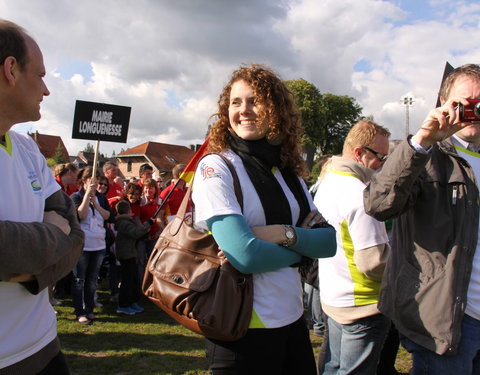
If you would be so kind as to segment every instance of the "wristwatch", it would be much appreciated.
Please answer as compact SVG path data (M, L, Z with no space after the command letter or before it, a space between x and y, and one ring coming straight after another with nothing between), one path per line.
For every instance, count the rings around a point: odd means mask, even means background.
M285 230L285 235L287 239L282 244L282 246L287 247L289 247L295 244L297 239L297 237L295 229L290 225L283 225Z

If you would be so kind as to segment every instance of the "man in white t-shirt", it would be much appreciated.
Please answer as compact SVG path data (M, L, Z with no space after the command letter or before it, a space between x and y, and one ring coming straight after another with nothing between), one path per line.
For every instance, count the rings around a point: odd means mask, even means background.
M315 196L314 203L325 218L337 231L337 251L335 257L319 259L320 297L323 309L328 318L328 350L323 374L341 374L348 370L348 374L375 374L377 365L384 341L390 326L390 320L379 312L377 305L381 279L389 251L388 238L384 224L366 214L363 205L363 192L374 171L382 166L388 153L390 134L388 130L370 121L360 121L349 132L344 143L342 157L333 156L325 165L326 171Z
M0 374L64 374L70 373L61 352L56 330L56 316L49 302L48 287L67 274L75 265L82 250L84 236L78 223L74 206L69 197L61 191L34 141L29 137L10 130L15 123L40 120L40 102L49 92L43 80L45 73L42 54L36 42L20 26L0 18L0 173L2 180L0 187L0 236L0 348Z

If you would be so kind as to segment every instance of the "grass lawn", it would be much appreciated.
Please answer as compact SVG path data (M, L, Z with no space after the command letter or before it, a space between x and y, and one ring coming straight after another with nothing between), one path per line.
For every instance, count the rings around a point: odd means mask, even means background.
M77 322L73 313L73 308L69 299L62 300L63 306L54 307L58 313L58 329L63 351L66 356L73 375L99 375L110 374L125 375L129 374L142 375L178 375L209 374L204 354L204 343L202 337L183 328L145 298L140 304L145 308L145 312L131 316L115 314L116 304L108 301L108 293L99 289L99 300L104 306L96 309L97 320L91 325L82 325ZM397 370L407 375L411 365L410 355L401 348L396 363ZM312 344L317 355L323 338L312 336Z

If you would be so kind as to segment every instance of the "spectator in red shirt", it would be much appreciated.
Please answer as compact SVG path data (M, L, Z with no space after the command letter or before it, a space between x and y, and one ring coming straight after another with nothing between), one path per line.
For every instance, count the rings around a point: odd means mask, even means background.
M72 163L65 163L56 165L54 172L55 179L60 186L62 191L69 195L73 194L74 192L78 191L77 176L79 171L77 166ZM68 275L57 281L55 285L49 287L49 292L50 302L54 307L62 304L57 298L64 298L71 288L72 274L71 271Z
M75 164L71 163L66 163L64 164L60 164L55 167L55 178L58 183L63 191L69 195L73 194L74 192L78 191L78 187L76 183L78 172L78 168Z
M143 189L143 187L145 180L150 179L152 178L153 174L153 168L147 163L143 164L142 164L139 169L139 181L137 182Z
M176 184L181 174L184 170L186 166L185 164L177 164L172 170L172 179L170 185L160 193L160 197L162 201L166 198L168 194L172 191L167 201L160 212L160 218L164 219L164 222L168 222L168 217L172 216L176 214L185 195L187 190L186 183L182 180L179 181L177 185Z
M109 188L106 196L112 209L115 210L115 208L111 201L113 198L117 198L115 205L122 196L123 186L118 184L114 181L118 174L118 167L116 163L109 161L104 164L103 169L104 176L108 178L109 184Z
M125 188L125 194L126 200L130 203L134 221L138 224L140 224L140 217L141 209L140 204L142 191L141 187L136 184L128 183Z
M141 201L140 218L142 225L154 216L159 206L159 201L158 190L156 182L154 179L146 179L143 184L143 192ZM146 263L153 249L161 231L164 227L163 223L160 218L157 220L153 220L153 224L151 226L147 237L139 241L138 242L138 255L139 273L143 279Z

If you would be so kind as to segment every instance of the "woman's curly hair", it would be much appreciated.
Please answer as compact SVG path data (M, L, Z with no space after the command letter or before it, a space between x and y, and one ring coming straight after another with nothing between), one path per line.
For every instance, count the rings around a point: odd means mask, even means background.
M221 92L218 102L218 112L212 115L216 120L210 131L210 135L208 151L217 153L229 148L228 137L232 130L229 120L229 114L230 94L232 86L235 82L243 80L251 86L261 105L258 121L268 124L267 140L274 144L279 144L281 149L280 154L281 163L280 167L290 167L298 176L305 176L306 172L305 163L301 156L301 146L299 142L302 130L300 113L296 105L292 94L282 80L271 70L265 66L257 64L242 65L238 70L233 72L230 80Z

